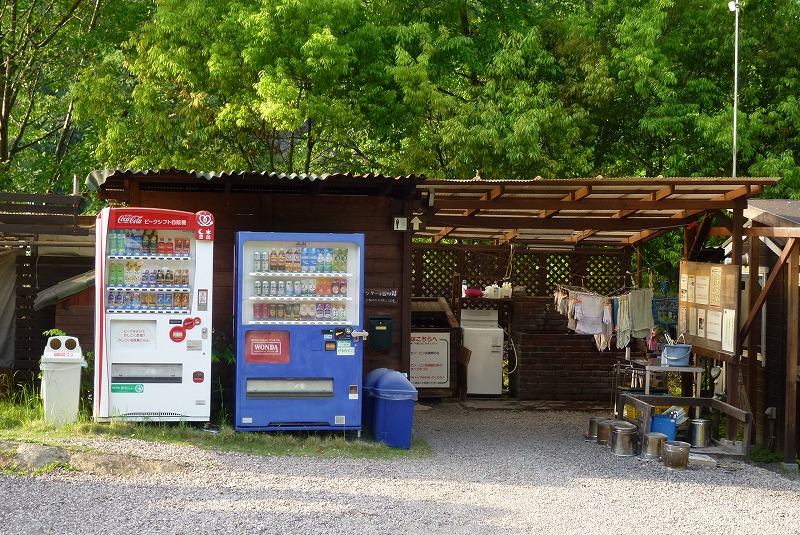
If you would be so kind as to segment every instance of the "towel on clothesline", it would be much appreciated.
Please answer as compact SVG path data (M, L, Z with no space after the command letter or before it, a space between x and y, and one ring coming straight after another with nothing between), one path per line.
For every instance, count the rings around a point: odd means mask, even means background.
M618 297L617 302L617 349L623 349L628 346L631 338L630 294L626 294Z
M647 338L650 334L655 325L652 312L653 289L648 288L634 290L629 293L630 301L630 315L632 324L631 326L632 336L636 338Z

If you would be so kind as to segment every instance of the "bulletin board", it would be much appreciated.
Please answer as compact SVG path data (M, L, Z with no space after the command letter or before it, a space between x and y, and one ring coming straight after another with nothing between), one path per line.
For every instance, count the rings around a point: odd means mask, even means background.
M736 317L737 303L740 294L739 273L739 266L682 261L680 267L678 318L677 333L683 335L686 343L692 344L694 351L703 356L716 357L715 353L720 355L727 355L729 360L734 354L734 346L739 322Z

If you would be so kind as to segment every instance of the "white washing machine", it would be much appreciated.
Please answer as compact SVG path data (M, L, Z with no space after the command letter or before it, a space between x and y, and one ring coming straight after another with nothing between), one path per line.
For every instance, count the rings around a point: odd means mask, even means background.
M471 310L461 309L461 321L463 345L472 352L467 369L467 394L484 395L494 395L498 396L502 394L503 354L504 331L498 324L498 310Z

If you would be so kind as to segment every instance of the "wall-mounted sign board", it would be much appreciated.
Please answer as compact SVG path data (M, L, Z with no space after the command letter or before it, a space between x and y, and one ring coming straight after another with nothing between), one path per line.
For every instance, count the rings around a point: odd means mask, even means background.
M708 352L698 351L699 353L718 352L729 356L733 355L738 322L736 317L737 303L740 295L739 266L682 261L680 267L678 323L677 332L684 335L685 342L693 345L693 349L708 350Z
M396 305L398 302L398 288L366 288L364 291L364 305Z

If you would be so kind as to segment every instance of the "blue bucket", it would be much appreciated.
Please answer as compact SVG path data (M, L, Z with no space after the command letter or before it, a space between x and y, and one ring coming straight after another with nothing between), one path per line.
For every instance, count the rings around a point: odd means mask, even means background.
M691 355L692 344L668 344L663 346L662 358L663 363L668 366L688 366Z
M668 440L675 440L677 420L675 419L663 414L656 414L651 416L651 422L650 431L662 433L666 435Z

